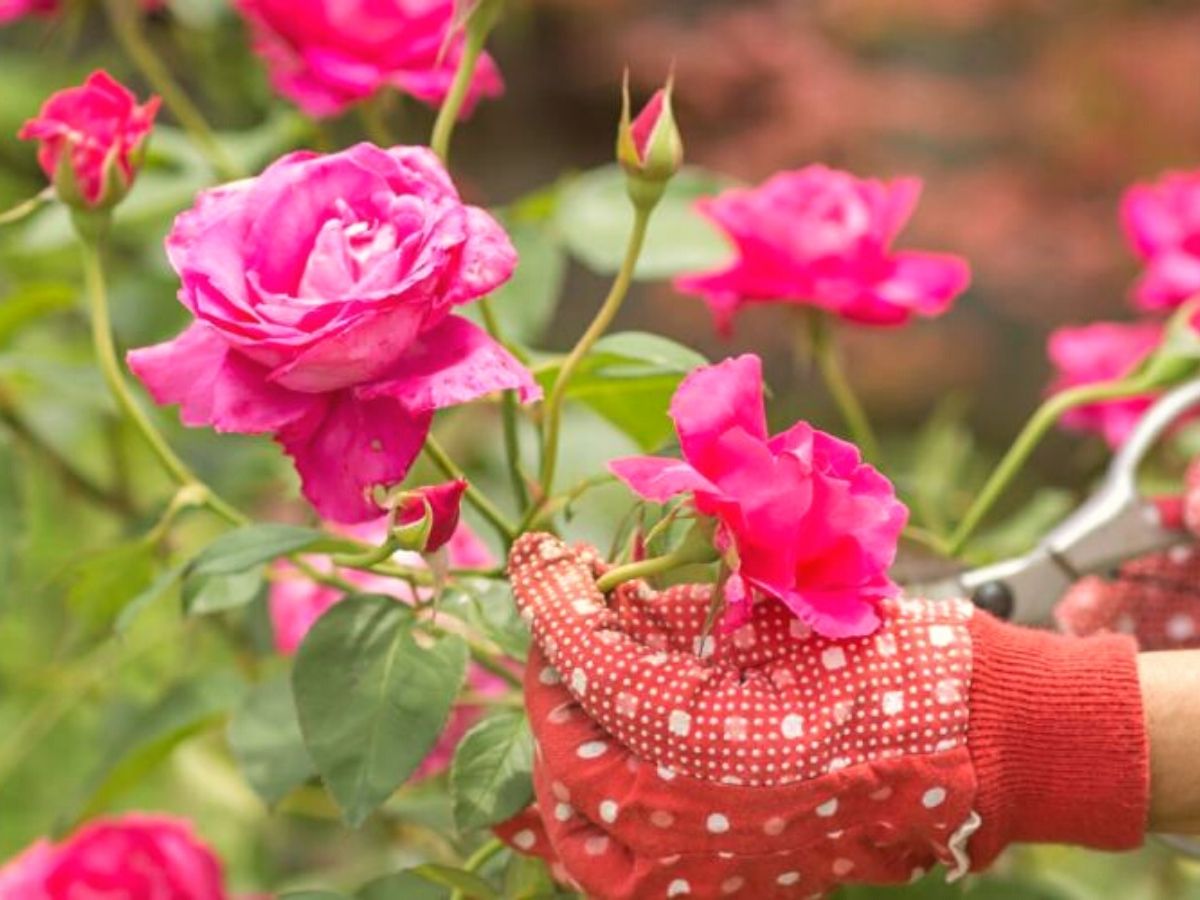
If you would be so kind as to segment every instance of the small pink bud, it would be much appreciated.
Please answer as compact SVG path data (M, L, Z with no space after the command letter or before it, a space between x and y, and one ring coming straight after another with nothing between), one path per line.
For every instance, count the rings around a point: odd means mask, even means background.
M631 106L628 71L626 72L623 88L622 112L617 141L617 159L633 182L657 186L659 195L662 187L681 168L683 161L683 143L673 116L672 101L673 80L669 79L665 86L657 91L635 119L631 117Z
M458 479L437 485L418 488L399 495L396 518L392 531L406 544L406 548L425 553L431 553L439 549L451 539L458 527L462 498L468 485L465 479Z
M144 156L145 147L160 101L154 96L141 106L128 89L102 70L91 74L82 85L58 91L45 102L37 116L24 124L18 134L21 139L40 141L38 160L62 202L79 209L104 209L112 207L128 193Z

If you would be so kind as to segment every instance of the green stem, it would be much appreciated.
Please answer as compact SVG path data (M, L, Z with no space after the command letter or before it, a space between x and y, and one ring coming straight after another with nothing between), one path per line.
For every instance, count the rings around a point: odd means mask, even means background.
M712 561L714 554L709 545L703 545L698 542L685 540L676 550L663 555L611 568L597 580L596 587L602 593L606 593L621 584L631 580L649 578L685 566Z
M506 461L511 485L519 509L526 510L529 506L528 480L520 462L520 446L518 426L518 400L515 390L503 391L501 412ZM499 343L507 347L490 302L490 298L485 296L478 301L480 311L486 329L490 336Z
M140 10L129 0L104 0L104 8L117 41L145 78L219 175L226 179L238 179L244 175L239 165L232 159L221 145L201 112L182 89L146 38L142 28Z
M493 858L505 849L505 844L497 838L491 838L474 852L465 862L463 867L466 872L476 873ZM456 889L450 894L450 900L465 900L466 895L462 890Z
M34 212L43 205L54 199L55 195L53 187L48 187L37 194L0 213L0 226L11 224L21 220Z
M586 355L607 330L616 316L631 286L636 265L644 243L653 205L635 205L635 216L622 264L606 298L589 326L564 360L545 403L543 419L544 445L539 483L541 493L540 506L552 495L557 463L563 402L572 377Z
M854 441L859 447L865 459L869 461L879 460L879 445L864 409L849 382L843 369L829 319L826 314L817 310L809 310L807 317L813 355L825 383Z
M946 545L946 552L953 557L959 555L981 522L1026 462L1047 431L1068 411L1078 406L1132 395L1145 391L1145 386L1135 382L1105 382L1083 385L1057 393L1045 400L1028 421L987 481Z
M501 5L500 0L479 0L477 6L469 13L462 55L449 91L438 112L433 128L430 141L431 148L444 163L448 162L451 139L460 114L469 92L477 64L489 34L497 20Z
M102 245L107 223L93 218L90 224L80 228L84 272L94 353L106 384L124 416L133 424L164 469L180 487L193 487L202 493L205 505L232 525L246 525L249 520L203 484L175 453L136 400L125 380L113 341L102 260Z
M497 531L508 545L514 540L517 533L512 525L503 514L487 497L468 481L465 496L467 500ZM430 432L425 442L424 451L431 460L449 479L465 479L465 475Z

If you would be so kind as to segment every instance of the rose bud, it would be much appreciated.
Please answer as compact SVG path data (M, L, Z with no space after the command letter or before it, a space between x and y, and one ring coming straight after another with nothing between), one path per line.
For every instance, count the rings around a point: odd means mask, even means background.
M154 96L140 106L132 93L104 71L95 71L81 86L60 90L47 100L36 117L25 123L18 135L22 140L39 140L38 161L62 201L72 207L84 209L107 209L119 202L130 190L144 155L145 147L160 101Z
M402 492L396 495L395 507L397 515L391 532L403 548L424 553L433 553L445 545L455 533L459 523L461 503L467 484L466 479L457 479L449 482Z
M636 204L656 204L666 184L681 167L683 160L683 143L673 116L672 103L673 78L669 78L665 87L657 90L636 118L631 119L631 106L628 71L626 72L622 94L622 111L616 147L617 160L627 173L630 195Z

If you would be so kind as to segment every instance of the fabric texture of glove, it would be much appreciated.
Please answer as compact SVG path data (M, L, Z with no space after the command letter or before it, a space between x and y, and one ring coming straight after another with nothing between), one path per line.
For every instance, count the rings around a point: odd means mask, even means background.
M940 861L953 877L988 864L1007 843L1019 840L1067 841L1116 850L1138 845L1144 829L1148 778L1144 728L1132 641L1118 635L1078 641L1001 625L963 601L892 600L883 604L883 628L867 638L833 641L812 634L779 603L759 602L750 622L734 631L704 636L711 587L688 585L655 592L639 581L623 585L606 598L594 586L601 565L593 550L574 550L546 535L527 535L514 546L509 572L519 607L535 638L526 675L526 701L537 744L534 779L536 807L497 829L514 848L547 858L558 873L593 898L818 897L837 884L904 882Z

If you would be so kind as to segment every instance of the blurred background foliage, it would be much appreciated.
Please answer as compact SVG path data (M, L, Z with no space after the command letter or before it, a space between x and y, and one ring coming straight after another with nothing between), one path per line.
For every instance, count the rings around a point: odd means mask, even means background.
M469 197L501 209L525 260L515 282L497 302L511 335L554 351L567 347L593 312L624 212L609 172L593 170L611 159L619 70L628 64L636 87L648 92L675 61L678 111L690 160L731 179L757 180L776 170L818 161L873 175L919 174L927 188L907 241L969 256L976 281L953 314L899 330L858 330L846 336L851 375L884 433L893 476L925 526L953 520L1040 395L1048 376L1043 337L1057 324L1124 317L1134 264L1116 225L1116 200L1127 183L1200 161L1200 7L1185 0L644 0L516 0L492 47L509 84L504 99L483 105L457 138L457 175ZM237 887L272 890L307 884L349 888L401 865L462 855L428 827L449 822L448 796L436 781L403 793L359 831L344 829L319 789L301 789L271 814L238 774L226 748L223 725L244 692L236 653L218 630L180 616L171 603L153 603L119 641L108 639L115 615L179 554L216 534L205 517L186 518L166 546L140 542L171 490L136 439L121 425L90 361L76 255L65 215L50 209L0 235L0 858L97 810L143 807L188 814L223 854ZM353 114L315 128L271 93L238 19L221 0L174 0L145 23L150 37L241 164L253 170L293 146L338 147L362 137L364 126ZM637 294L625 307L617 329L656 330L713 357L751 349L766 357L779 422L802 416L836 430L833 408L787 338L786 310L762 307L740 316L732 341L716 338L703 303L676 295L654 276L720 257L721 243L686 211L689 197L715 189L711 175L697 174L662 213ZM118 218L112 290L116 333L123 348L173 335L185 318L160 244L171 219L214 176L165 115L147 167ZM49 93L101 66L147 93L96 10L84 2L56 20L27 20L0 30L0 210L43 188L32 148L13 136ZM844 897L1200 898L1200 868L1152 844L1140 853L1112 857L1049 847L1008 853L993 875L946 887L937 874L910 888L846 890ZM205 479L266 519L306 522L290 469L269 441L180 429L166 410L158 418ZM1044 448L1001 523L980 544L986 556L1019 551L1062 512L1107 457L1099 443L1058 436ZM583 396L565 432L563 483L594 474L607 458L666 437L639 427L610 396ZM479 481L502 485L497 421L481 430L477 412L440 418L440 432ZM574 509L573 529L606 545L629 500L622 490L604 487ZM392 97L383 111L401 141L424 141L430 111ZM268 647L261 603L230 618L226 625ZM618 346L596 365L627 366Z

